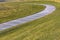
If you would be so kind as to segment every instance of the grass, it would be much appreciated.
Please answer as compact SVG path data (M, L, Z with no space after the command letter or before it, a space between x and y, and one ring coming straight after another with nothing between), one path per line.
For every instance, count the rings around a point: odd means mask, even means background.
M6 2L18 2L21 1L19 2L30 1L43 1L41 0L6 0ZM42 0L45 1L52 1L59 2L60 4L60 0Z
M53 2L49 2L45 1L46 2L29 2L32 3L38 3L42 4L40 3L46 4L50 4L56 6L56 10L51 14L39 19L33 21L22 25L18 25L17 28L13 29L9 31L4 32L0 34L0 40L60 40L60 3Z
M0 3L0 23L6 22L11 20L15 20L15 19L24 17L30 15L34 14L39 11L41 11L46 7L42 6L37 6L39 5L35 6L37 5L32 5L21 3L17 2L19 3L15 2L14 3L12 2L10 3ZM33 11L32 12L32 10L33 10ZM3 21L2 22L2 20L3 20Z

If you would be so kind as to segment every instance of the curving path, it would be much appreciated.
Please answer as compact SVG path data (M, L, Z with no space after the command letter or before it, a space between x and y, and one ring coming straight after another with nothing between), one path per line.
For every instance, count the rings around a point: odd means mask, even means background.
M0 24L0 31L13 27L17 25L20 25L24 23L29 22L33 20L36 20L37 19L45 16L52 13L54 11L55 11L56 8L54 7L56 6L44 4L32 4L35 5L42 5L47 7L42 11L32 15L24 17L25 18L21 18L7 22Z

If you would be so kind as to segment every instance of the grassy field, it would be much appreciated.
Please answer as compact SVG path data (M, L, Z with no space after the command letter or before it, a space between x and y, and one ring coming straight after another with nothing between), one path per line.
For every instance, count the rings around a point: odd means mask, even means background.
M41 0L6 0L6 2L19 2L30 1L43 1ZM60 0L42 0L45 1L52 1L59 2L60 4Z
M10 2L12 3L0 3L0 23L6 22L12 20L19 18L25 17L26 16L31 15L37 12L41 11L46 7L42 6L37 6L39 5L35 6L37 5L32 5L21 3L17 2L19 3L13 2L15 3ZM36 10L35 11L35 9L36 9Z
M60 0L42 0L44 1L48 1L59 2L60 4ZM41 0L25 0L28 1L43 1Z
M45 1L46 2L29 2L32 3L38 3L42 4L40 3L46 4L50 4L56 6L57 10L56 8L56 11L55 11L51 14L39 19L33 21L22 25L18 25L17 28L11 30L1 33L0 34L0 40L60 40L60 3L53 2L49 2Z

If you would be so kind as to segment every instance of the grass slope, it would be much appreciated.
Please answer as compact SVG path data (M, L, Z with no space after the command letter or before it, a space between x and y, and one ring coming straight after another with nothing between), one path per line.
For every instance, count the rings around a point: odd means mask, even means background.
M30 1L43 1L41 0L6 0L6 2L19 2ZM42 0L45 1L52 1L59 2L60 4L60 0Z
M55 5L57 9L55 10L57 11L55 11L51 14L39 19L33 21L22 25L18 25L17 28L13 29L9 31L4 32L0 34L0 40L60 40L60 3L50 2L29 2L32 3L37 3L50 4Z
M19 3L15 2L14 3L12 2L10 3L0 3L0 23L6 22L12 20L19 18L25 17L26 16L31 15L39 11L41 11L46 7L42 6L37 6L39 5L35 6L37 5L32 5L21 3L17 2Z

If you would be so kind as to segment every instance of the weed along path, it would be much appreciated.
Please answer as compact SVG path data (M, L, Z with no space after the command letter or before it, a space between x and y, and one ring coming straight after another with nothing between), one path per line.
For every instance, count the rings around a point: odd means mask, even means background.
M21 26L21 24L29 22L37 19L45 16L52 13L54 11L55 11L56 8L54 7L56 6L44 4L32 4L35 5L42 5L46 7L43 11L37 13L32 15L21 18L14 20L10 21L0 24L0 31L10 28L14 27L15 26L20 24Z

